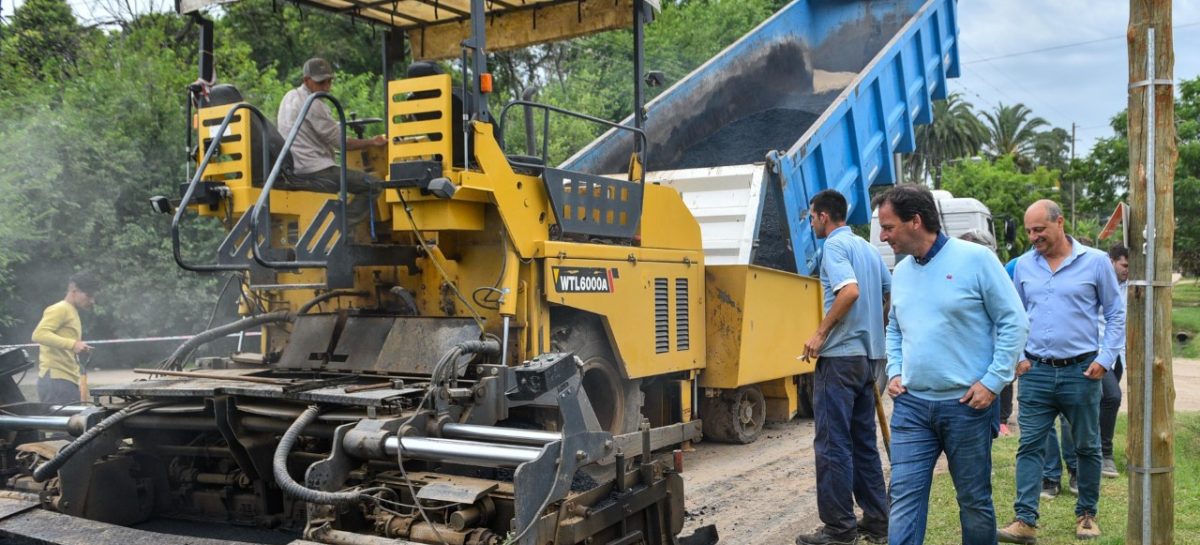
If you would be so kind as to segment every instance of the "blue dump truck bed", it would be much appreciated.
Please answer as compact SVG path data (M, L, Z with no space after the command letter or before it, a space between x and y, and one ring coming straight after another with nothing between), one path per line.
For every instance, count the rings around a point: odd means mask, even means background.
M848 197L851 224L864 224L870 221L869 187L896 183L895 154L914 151L913 125L932 122L932 100L946 98L946 79L959 75L956 0L796 0L647 104L648 166L652 172L763 163L769 174L755 218L759 223L751 263L809 275L815 267L820 248L807 223L809 197L823 189L836 188ZM563 169L608 174L626 169L631 143L622 135L610 130L563 164ZM670 179L671 175L659 172L657 179Z

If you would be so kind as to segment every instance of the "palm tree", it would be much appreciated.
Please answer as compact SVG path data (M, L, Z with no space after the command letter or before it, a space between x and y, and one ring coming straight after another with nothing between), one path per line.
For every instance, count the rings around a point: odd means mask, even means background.
M987 123L988 138L984 145L985 152L992 157L999 157L1005 155L1013 155L1018 165L1028 168L1032 164L1032 159L1038 139L1038 129L1050 125L1044 118L1032 116L1031 110L1023 104L1018 103L1012 106L998 105L995 111L983 113Z
M916 127L916 137L917 146L908 168L908 180L921 181L928 175L932 177L935 189L941 187L941 166L948 161L978 154L981 146L987 137L987 130L974 112L972 104L962 99L960 94L952 93L945 100L934 102L933 124Z

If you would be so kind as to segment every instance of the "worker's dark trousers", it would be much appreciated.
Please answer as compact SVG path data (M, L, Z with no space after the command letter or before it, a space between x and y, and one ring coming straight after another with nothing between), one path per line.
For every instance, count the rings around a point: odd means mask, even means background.
M854 532L857 528L854 506L855 500L864 512L864 524L873 531L886 532L888 507L876 433L873 366L865 356L821 357L817 362L814 390L814 407L815 429L814 449L816 461L818 510L820 518L830 533Z
M1100 400L1099 427L1102 457L1113 457L1113 439L1117 417L1122 399L1122 395L1119 384L1123 374L1123 366L1119 356L1111 371L1107 372L1101 380L1102 391ZM1052 433L1048 433L1043 478L1056 482L1062 482L1062 466L1060 459L1065 463L1070 474L1075 474L1078 466L1077 457L1074 449L1072 432L1069 424L1065 418L1060 418L1061 440Z
M1000 405L1000 423L1006 425L1008 424L1012 414L1013 404L1013 387L1011 383L1004 387L1000 394L998 401Z
M1100 404L1100 432L1102 456L1107 457L1113 457L1113 439L1118 413L1122 399L1122 394L1120 388L1120 381L1123 375L1123 362L1119 356L1111 369L1102 379L1102 394Z
M81 401L79 385L68 380L51 378L49 375L44 376L39 376L37 384L38 395L40 403L55 405L64 405L78 403Z
M379 179L362 171L347 168L346 175L348 199L347 210L347 223L351 226L360 225L369 218L373 194L372 183L379 183ZM335 166L314 172L294 175L278 184L280 189L299 190L335 194L340 194L340 167Z

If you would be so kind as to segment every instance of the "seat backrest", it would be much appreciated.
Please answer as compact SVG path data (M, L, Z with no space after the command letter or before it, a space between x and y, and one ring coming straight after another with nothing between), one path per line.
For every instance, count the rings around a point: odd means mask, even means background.
M461 89L456 86L451 90L452 143L454 156L453 165L459 168L463 168L465 163L464 158L465 148L463 130L463 121L464 101L461 95ZM444 74L444 70L436 63L421 61L410 64L407 70L406 77L413 78ZM433 93L427 92L417 92L412 95L412 99L432 98ZM433 119L429 114L414 114L414 118L419 121ZM428 94L432 96L421 96Z
M269 119L264 126L262 121L247 112L250 116L251 126L251 156L252 185L257 188L262 186L283 149L285 141L275 125ZM219 106L243 102L244 98L238 89L230 84L219 84L211 88L205 100L201 103L201 107ZM283 175L291 175L293 171L293 162L290 152L284 158L282 169ZM267 141L267 163L263 165L262 152L262 132L266 131Z

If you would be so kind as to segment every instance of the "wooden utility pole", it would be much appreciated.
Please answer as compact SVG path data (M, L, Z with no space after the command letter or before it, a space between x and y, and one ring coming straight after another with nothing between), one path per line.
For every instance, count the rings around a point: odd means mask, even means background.
M1127 314L1127 357L1129 408L1128 460L1129 504L1126 543L1142 545L1171 545L1174 541L1174 498L1173 477L1174 455L1173 410L1175 393L1173 385L1171 323L1172 293L1171 280L1174 227L1173 191L1176 157L1174 112L1172 11L1170 0L1130 0L1130 21L1128 29L1129 85L1128 117L1130 208L1129 228L1130 274Z

